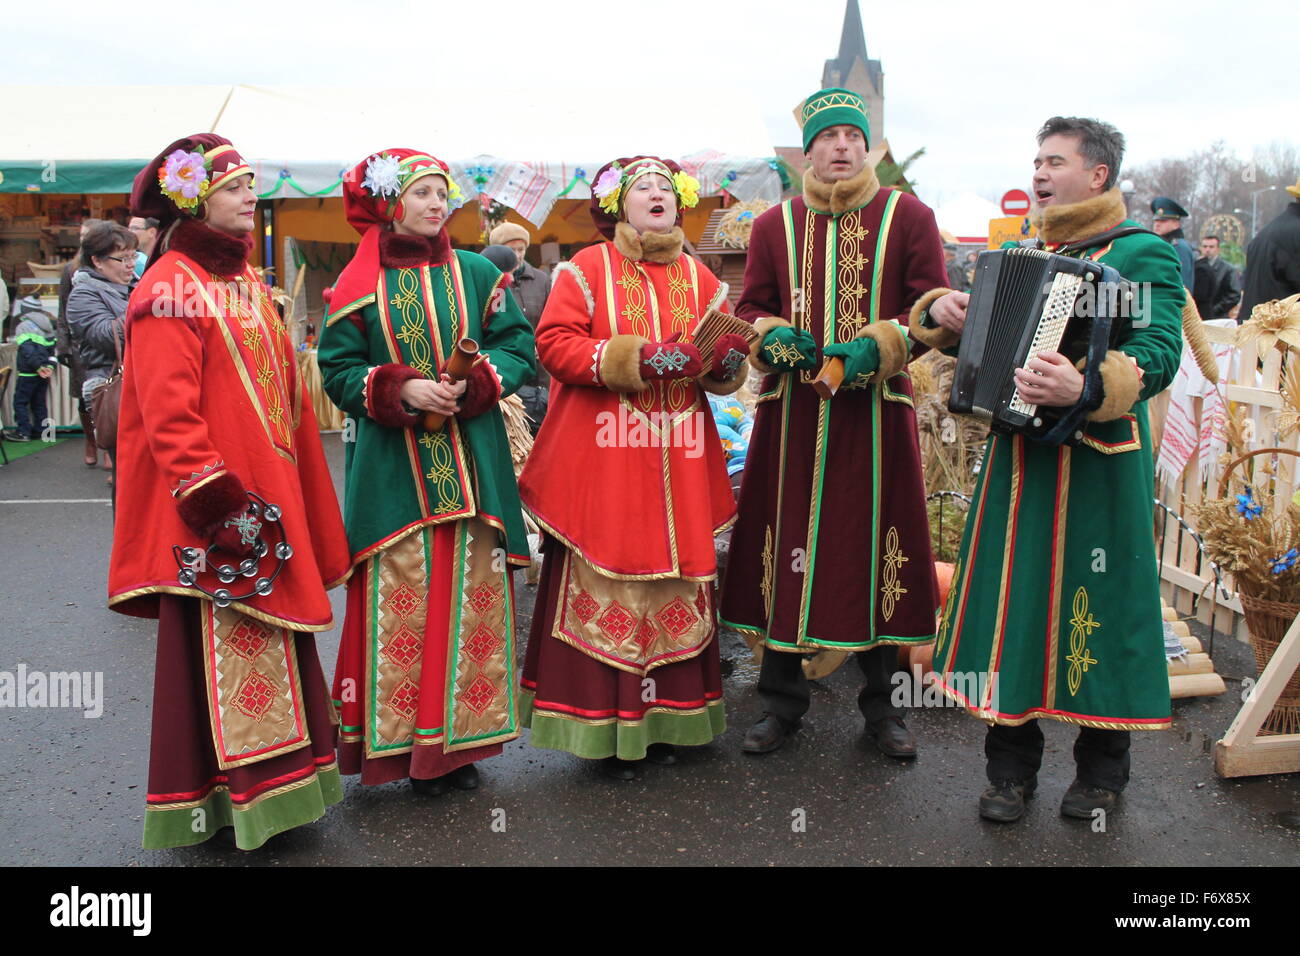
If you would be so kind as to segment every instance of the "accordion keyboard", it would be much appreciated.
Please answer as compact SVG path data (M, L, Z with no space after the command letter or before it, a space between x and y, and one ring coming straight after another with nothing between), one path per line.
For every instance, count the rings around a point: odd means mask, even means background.
M1058 272L1054 276L1031 346L1025 357L1025 361L1042 352L1058 351L1074 309L1084 277L1077 274ZM1031 417L1036 414L1037 406L1024 402L1017 387L1008 404L1008 409Z

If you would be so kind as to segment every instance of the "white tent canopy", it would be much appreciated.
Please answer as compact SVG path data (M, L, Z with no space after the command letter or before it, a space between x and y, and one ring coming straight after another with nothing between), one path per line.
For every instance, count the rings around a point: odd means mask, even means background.
M1003 213L998 205L973 193L964 193L936 208L935 213L938 225L963 242L970 241L985 242L989 236L989 220L1003 217Z
M616 156L648 152L677 159L700 179L703 196L725 189L740 199L780 199L780 181L768 160L774 154L757 106L746 93L709 89L719 108L700 103L698 87L690 98L666 89L652 98L631 98L614 84L592 84L569 91L439 87L420 89L222 86L40 87L0 86L0 101L26 105L24 122L9 124L0 136L0 162L146 160L171 141L189 133L211 130L230 139L257 169L259 196L274 198L340 194L339 175L369 153L389 146L426 149L449 162L462 190L471 198L481 190L539 223L563 190L569 198L588 198L588 183L602 163Z

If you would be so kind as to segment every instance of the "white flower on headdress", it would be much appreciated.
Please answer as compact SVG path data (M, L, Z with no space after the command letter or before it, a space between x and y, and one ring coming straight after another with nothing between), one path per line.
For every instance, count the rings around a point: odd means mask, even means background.
M366 189L374 196L381 199L391 196L396 197L401 193L399 180L400 162L398 158L388 154L378 154L368 160L362 188Z

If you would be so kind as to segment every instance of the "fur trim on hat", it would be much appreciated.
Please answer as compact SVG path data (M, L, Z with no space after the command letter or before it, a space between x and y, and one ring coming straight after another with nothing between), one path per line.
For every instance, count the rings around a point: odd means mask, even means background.
M598 376L600 381L610 390L622 392L643 392L648 386L640 375L641 348L649 342L640 336L620 334L610 338L601 354Z
M253 246L252 235L237 238L213 229L194 219L183 216L176 221L172 229L163 235L167 251L178 252L193 260L210 273L227 277L232 277L243 273Z
M1123 351L1109 350L1100 367L1104 397L1101 405L1086 416L1089 421L1105 422L1121 418L1130 411L1140 398L1141 382L1134 360Z
M367 412L370 418L379 424L394 428L413 427L422 420L422 412L407 412L400 397L401 387L407 380L425 378L417 369L398 363L389 363L373 368L369 373L365 389L365 397Z
M906 334L898 323L890 320L870 324L864 327L855 338L870 338L877 344L879 356L879 364L877 370L872 374L868 383L872 385L879 384L898 374L904 370L910 358L910 350Z
M520 225L512 222L502 222L490 231L488 238L489 245L504 245L511 241L519 239L531 244L531 238L527 229Z
M911 308L909 315L908 331L914 339L931 348L937 350L951 347L960 341L960 335L944 327L927 328L921 325L921 316L935 301L954 290L946 288L936 288L922 295Z
M500 379L490 361L486 357L474 365L466 379L466 390L462 396L457 418L463 420L476 417L495 407L502 397L502 388Z
M397 233L386 229L379 232L379 258L381 266L388 268L415 268L423 265L440 266L450 261L452 251L449 237L446 230L442 229L432 238Z
M1054 245L1076 241L1100 234L1118 225L1128 218L1122 194L1117 186L1100 195L1080 202L1065 205L1041 207L1035 206L1031 213L1031 219L1044 243Z
M685 239L682 229L676 226L667 234L648 232L640 235L629 223L620 222L615 225L614 245L620 253L630 260L639 261L644 260L659 264L668 264L680 257Z
M749 360L754 369L764 374L780 374L781 371L767 364L761 357L761 349L763 340L769 331L781 327L793 327L793 323L783 318L775 316L766 316L754 321L754 329L758 337L751 347Z
M209 540L222 524L233 515L247 511L249 503L243 484L233 472L228 471L210 480L198 484L187 494L183 493L177 505L180 517L190 529L204 541Z
M875 197L880 187L874 168L868 163L859 173L847 179L828 183L817 178L811 167L805 170L803 180L803 197L807 206L816 212L837 215L866 205Z

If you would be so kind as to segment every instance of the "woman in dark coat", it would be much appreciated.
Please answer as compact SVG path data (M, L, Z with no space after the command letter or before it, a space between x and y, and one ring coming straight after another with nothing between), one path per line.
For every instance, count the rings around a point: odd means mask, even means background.
M82 243L81 267L74 275L66 311L67 323L84 372L81 397L87 411L96 386L110 378L119 360L127 302L133 288L136 238L128 229L115 223L103 223L91 229Z

